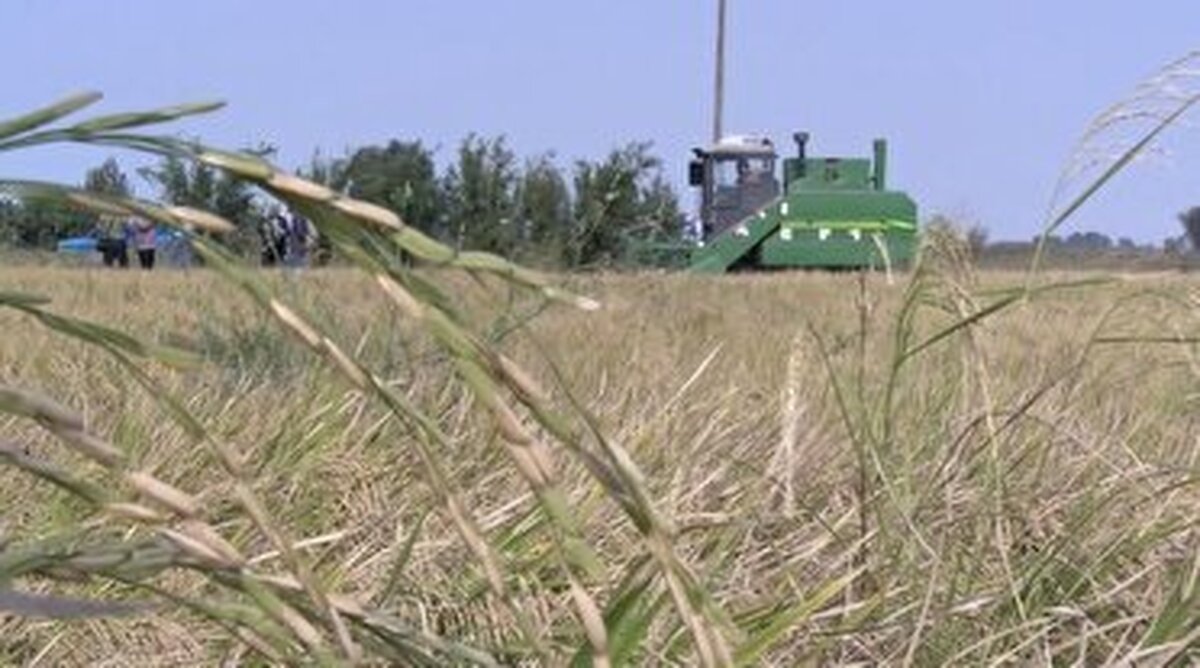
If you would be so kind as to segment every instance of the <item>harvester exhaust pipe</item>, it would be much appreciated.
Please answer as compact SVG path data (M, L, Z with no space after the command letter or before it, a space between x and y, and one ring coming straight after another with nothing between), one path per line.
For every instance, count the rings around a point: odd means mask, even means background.
M797 155L799 168L797 176L801 177L806 177L806 162L807 146L810 136L808 132L797 132L793 134L793 139L797 147Z
M873 144L874 150L874 170L873 183L876 190L881 191L886 190L887 149L887 142L883 139L876 139Z

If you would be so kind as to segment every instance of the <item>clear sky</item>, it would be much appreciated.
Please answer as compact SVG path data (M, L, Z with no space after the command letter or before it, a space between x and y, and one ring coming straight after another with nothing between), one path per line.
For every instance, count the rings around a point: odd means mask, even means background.
M199 99L224 98L231 106L209 119L185 122L185 130L217 145L277 144L285 167L299 167L317 148L327 154L395 137L424 139L446 161L466 133L505 134L519 154L554 151L563 165L631 140L651 140L682 191L689 147L706 142L710 129L715 0L289 0L0 0L5 36L0 42L0 61L6 63L0 116L8 116L83 88L105 92L104 110L119 111ZM796 128L813 132L813 153L866 154L875 135L892 141L891 182L915 195L925 216L942 211L989 227L993 238L1029 238L1040 228L1057 174L1081 131L1098 111L1129 93L1139 80L1200 44L1200 3L1192 0L856 0L730 0L726 126L729 131L767 133L786 151ZM1084 211L1072 226L1156 243L1178 231L1175 213L1200 200L1200 136L1185 126L1168 136L1169 155L1137 166ZM107 156L96 149L51 150L0 156L0 175L81 180L83 170Z

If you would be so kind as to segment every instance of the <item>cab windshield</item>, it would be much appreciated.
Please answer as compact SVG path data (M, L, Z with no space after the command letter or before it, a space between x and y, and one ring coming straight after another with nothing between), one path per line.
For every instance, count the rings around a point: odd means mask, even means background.
M722 157L717 160L714 167L714 180L717 187L734 187L750 183L769 181L772 177L774 165L773 157Z

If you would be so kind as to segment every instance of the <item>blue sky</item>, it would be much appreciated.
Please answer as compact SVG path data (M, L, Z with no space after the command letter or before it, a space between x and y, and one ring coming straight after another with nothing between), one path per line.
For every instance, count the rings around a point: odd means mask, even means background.
M281 147L280 163L298 167L318 148L328 154L394 137L424 139L445 161L465 134L506 135L517 152L528 155L554 150L560 163L600 155L626 140L651 140L681 190L689 147L705 142L710 129L714 0L368 0L270 2L125 0L0 0L5 32L0 57L7 64L0 116L10 115L83 88L106 93L105 110L123 110L198 99L224 98L231 106L212 118L187 122L182 128L215 144L235 146L269 141ZM1056 177L1080 132L1098 111L1130 92L1141 79L1199 44L1200 2L1030 0L799 1L731 0L726 126L729 131L768 133L786 150L793 129L812 131L814 153L866 154L875 135L892 142L891 181L914 195L926 215L940 211L984 224L995 238L1030 238L1041 226ZM1167 136L1168 156L1140 164L1084 210L1071 226L1156 242L1178 232L1174 214L1200 199L1200 141L1186 126ZM72 182L108 154L89 149L57 149L0 156L0 175L51 177Z

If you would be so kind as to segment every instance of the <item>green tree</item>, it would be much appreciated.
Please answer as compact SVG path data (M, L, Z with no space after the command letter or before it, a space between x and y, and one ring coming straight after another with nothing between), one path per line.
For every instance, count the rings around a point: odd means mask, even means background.
M121 197L129 197L134 193L126 174L121 169L115 159L110 157L99 166L91 169L85 174L84 187L87 191Z
M53 249L59 239L87 234L96 229L100 221L98 216L67 207L59 203L37 200L19 201L13 198L0 198L0 243L23 248ZM133 194L128 179L114 158L109 158L100 165L85 172L83 187L92 192L125 197Z
M13 246L17 245L17 222L21 213L20 204L15 200L0 195L0 246Z
M457 164L450 167L443 181L448 230L456 247L490 252L511 258L524 241L516 215L519 175L516 166L516 157L506 145L504 138L484 139L471 134L460 144Z
M307 166L299 169L298 173L301 177L336 190L341 190L346 187L347 179L344 174L349 160L343 159L332 159L324 157L318 150L311 157Z
M157 187L159 199L174 204L210 210L235 224L238 231L228 239L228 244L243 254L253 254L259 249L260 241L259 234L267 214L249 183L195 162L185 162L173 156L167 156L156 165L138 170L141 176ZM261 155L268 155L274 152L268 147L261 147L251 152Z
M1200 206L1196 207L1192 207L1185 211L1180 213L1178 217L1184 229L1185 235L1193 251L1200 253Z
M522 252L525 261L545 266L560 267L566 262L566 251L572 223L572 202L570 189L561 171L554 163L551 156L543 155L526 162L517 187L517 216L523 241Z
M20 248L52 250L59 239L86 234L94 227L95 220L90 216L56 202L37 200L20 201L0 198L0 243Z
M432 153L419 141L410 142L393 140L384 146L371 146L359 148L343 163L330 166L331 187L356 198L383 206L396 212L406 223L431 234L445 237L444 205Z
M133 195L133 190L127 176L121 169L115 159L110 157L100 165L88 170L85 175L83 186L85 190L99 194L117 197L129 197ZM87 222L88 228L108 237L121 237L123 233L122 226L124 221L108 216L102 216L88 213L82 216Z
M577 162L574 176L575 196L573 229L567 250L568 259L573 266L614 263L619 256L629 234L645 234L668 240L682 238L678 198L662 176L660 160L650 154L650 143L632 143L611 152L604 161L597 163L583 161Z

